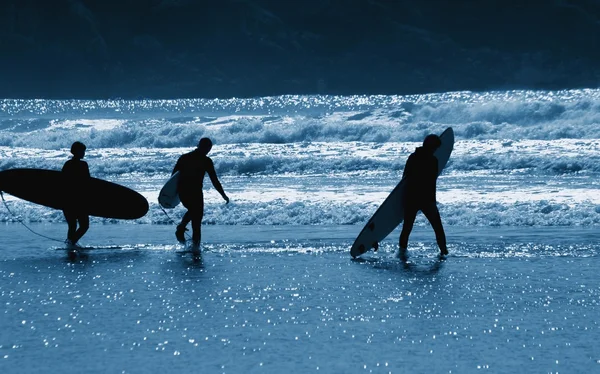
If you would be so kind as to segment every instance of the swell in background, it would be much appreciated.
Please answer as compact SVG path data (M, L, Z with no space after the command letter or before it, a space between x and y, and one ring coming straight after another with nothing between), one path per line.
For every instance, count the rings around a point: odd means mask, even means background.
M428 133L439 133L449 126L454 128L457 140L452 157L439 182L439 201L444 218L448 225L540 225L587 226L600 224L600 199L596 198L600 171L599 90L554 91L455 92L440 94L401 96L309 96L287 95L252 99L104 100L0 100L0 170L17 167L59 169L69 156L68 149L73 140L83 141L88 147L87 157L93 176L123 183L145 194L151 203L151 213L139 222L166 223L170 222L155 204L157 192L168 176L178 156L194 147L201 136L210 136L216 144L211 153L224 184L236 202L225 208L210 188L207 192L206 223L283 225L292 224L360 224L366 221L400 178L406 158ZM62 220L61 212L49 212L22 203L22 213L33 221Z

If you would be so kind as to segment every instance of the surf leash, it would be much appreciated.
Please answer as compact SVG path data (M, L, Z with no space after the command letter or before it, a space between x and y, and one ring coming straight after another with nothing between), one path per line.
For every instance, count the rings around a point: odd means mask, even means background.
M160 208L165 215L171 222L173 225L177 226L177 222L173 220L165 210L160 204L158 204ZM192 239L191 238L188 233L184 233L188 240Z
M169 215L159 203L159 206L162 211L165 215L171 222L172 224L177 225L177 224Z
M16 214L12 212L7 203L5 199L2 191L0 191L0 196L4 204L4 205L10 214L20 223L27 229L34 234L38 236L42 237L46 239L64 243L64 240L53 238L38 233L34 231L25 224L22 219L19 218Z

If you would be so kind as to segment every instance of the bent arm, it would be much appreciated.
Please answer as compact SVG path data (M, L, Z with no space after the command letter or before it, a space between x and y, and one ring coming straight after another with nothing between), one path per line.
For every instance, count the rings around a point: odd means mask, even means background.
M214 164L211 162L207 172L212 183L215 189L220 193L224 200L228 201L229 203L229 199L225 193L223 188L217 176L216 172L214 168Z

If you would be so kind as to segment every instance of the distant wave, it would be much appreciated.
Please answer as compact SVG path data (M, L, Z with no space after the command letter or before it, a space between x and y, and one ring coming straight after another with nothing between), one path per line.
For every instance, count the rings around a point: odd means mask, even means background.
M391 142L325 142L306 142L275 144L271 143L250 143L218 144L210 154L220 175L230 175L324 174L343 173L368 173L381 172L400 176L407 158L421 142ZM481 171L493 173L529 173L543 175L558 175L568 173L600 173L600 139L520 140L462 140L458 139L445 173ZM111 148L95 147L89 144L86 157L93 175L105 179L124 174L165 175L170 173L178 157L194 147L169 148L143 147L123 147ZM0 170L19 167L30 168L60 169L70 155L67 146L57 149L0 146ZM195 145L195 139L189 142Z
M96 101L0 100L0 145L15 147L33 147L45 149L67 148L74 140L84 141L90 148L139 147L156 148L193 146L201 136L211 137L218 144L254 143L277 144L307 142L349 141L382 143L391 142L421 141L425 135L443 131L444 127L453 126L457 139L496 139L519 140L526 139L549 140L570 138L579 139L600 138L600 90L574 90L554 92L520 91L488 93L474 93L468 92L405 96L285 96L251 99L205 100L115 101Z
M38 168L59 170L70 156L69 147L74 140L83 141L89 147L85 158L94 177L125 184L149 196L156 195L180 155L193 149L201 137L209 135L215 142L211 155L224 185L246 198L226 206L207 200L205 223L224 225L362 225L377 208L377 204L401 177L406 159L429 133L439 133L450 125L455 129L456 141L452 156L443 174L445 193L452 200L440 205L445 225L457 226L600 226L600 208L593 197L600 170L600 90L522 91L481 93L463 92L408 96L284 96L250 99L209 100L99 101L0 100L0 170L15 168ZM27 222L63 222L62 212L13 199L9 203L12 211ZM149 214L136 222L141 223L168 224L170 219L152 201ZM0 208L0 222L13 222L17 218ZM126 223L122 221L95 219L95 222ZM178 208L172 213L178 218L183 212Z
M309 203L300 201L288 202L278 200L270 202L248 203L232 203L228 205L207 203L203 223L210 225L363 225L377 208L376 204L355 203L349 202L344 204L331 202ZM492 203L480 203L440 204L440 210L445 226L516 226L520 227L541 226L600 226L600 205L582 204L571 206L544 201L526 201L510 204ZM0 222L17 222L17 218L29 222L65 222L61 211L47 208L18 200L8 201L10 209L14 216L6 210L4 206L0 207ZM153 224L174 224L173 219L178 221L184 212L181 207L171 210L168 216L164 214L157 204L151 202L150 211L146 216L134 221L127 221L92 217L93 223L111 223L128 224L132 223ZM415 223L419 226L427 226L426 220L420 214Z

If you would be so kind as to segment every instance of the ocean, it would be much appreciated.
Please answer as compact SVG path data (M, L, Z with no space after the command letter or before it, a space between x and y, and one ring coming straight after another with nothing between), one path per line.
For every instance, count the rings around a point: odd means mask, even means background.
M600 286L597 269L600 265L600 89L552 91L455 92L406 96L283 96L246 99L108 100L0 100L0 170L15 168L60 169L69 156L69 145L78 139L87 145L86 157L92 176L128 186L147 197L151 211L139 220L125 221L92 217L90 230L80 242L92 248L71 259L63 249L67 226L61 212L5 195L0 211L0 305L0 372L61 372L122 373L202 371L216 373L303 371L331 373L349 373L592 372L600 370L599 326ZM349 254L351 244L373 212L400 180L406 159L429 133L440 133L451 126L457 140L452 155L438 182L438 204L448 239L449 257L440 261L432 229L421 214L409 242L410 261L405 265L394 258L399 234L398 228L381 245L380 249L354 261ZM212 159L230 202L227 206L206 179L202 257L196 260L175 241L175 224L184 212L181 207L164 211L156 203L160 188L168 178L179 155L191 150L204 135L213 139Z

